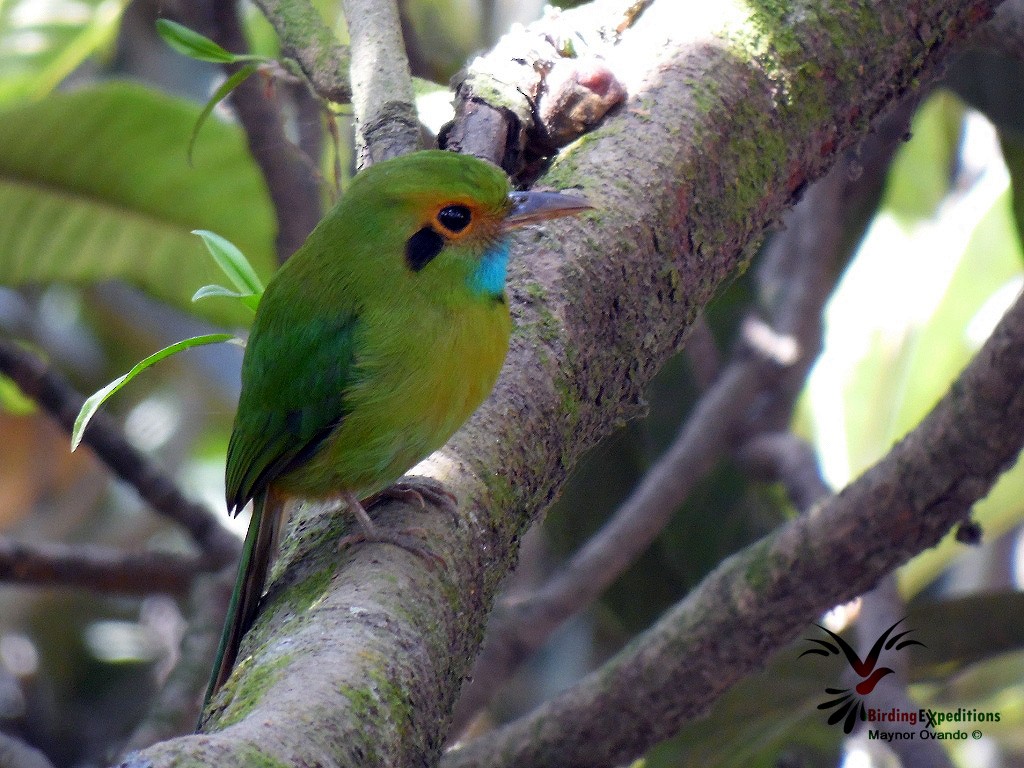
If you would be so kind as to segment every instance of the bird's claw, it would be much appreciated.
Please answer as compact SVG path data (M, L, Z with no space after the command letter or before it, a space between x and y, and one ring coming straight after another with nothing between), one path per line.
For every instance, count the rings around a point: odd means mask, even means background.
M447 566L446 561L439 555L431 550L422 543L422 539L427 535L427 531L423 528L418 527L408 528L395 532L383 530L377 525L370 531L363 531L345 535L338 540L337 547L339 552L350 546L363 543L385 543L400 547L406 551L421 558L432 571L436 564L443 568Z
M445 510L454 515L457 513L458 498L439 482L428 477L416 477L395 483L366 500L365 506L371 506L385 499L391 499L403 502L418 507L421 511L427 509L427 503Z

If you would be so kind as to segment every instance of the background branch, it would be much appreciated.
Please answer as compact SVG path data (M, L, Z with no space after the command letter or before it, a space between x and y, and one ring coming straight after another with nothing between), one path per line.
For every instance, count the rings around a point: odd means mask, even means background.
M80 587L103 592L142 595L158 592L180 595L187 593L199 573L214 570L217 566L208 559L156 552L127 553L113 548L87 544L33 543L18 542L0 536L0 581L40 586L57 585Z
M114 474L134 488L154 510L183 526L211 560L212 565L222 565L236 559L240 545L237 539L221 526L215 515L204 506L185 497L171 479L145 455L128 443L111 417L101 410L95 415L85 432L83 440ZM12 379L25 395L37 402L69 435L85 398L72 387L61 374L28 351L11 341L0 339L0 372Z
M321 206L318 179L311 171L319 161L319 157L307 159L299 148L287 138L277 100L288 94L290 88L272 89L258 77L250 77L231 93L230 102L245 131L250 151L265 178L276 216L278 228L276 240L278 258L281 263L300 247L320 218ZM244 52L247 48L238 17L239 3L230 0L214 0L215 39L228 50ZM231 63L224 68L230 75L241 66ZM302 0L292 0L301 8ZM276 97L269 96L276 91Z
M324 23L319 13L309 0L256 0L256 4L274 27L279 37L284 55L297 61L303 72L310 81L315 92L324 99L340 104L348 103L352 98L349 80L350 53L347 47L339 44L333 32Z
M421 148L420 128L414 100L414 94L396 0L342 0L351 39L351 62L352 100L356 121L356 139L357 167L362 167Z

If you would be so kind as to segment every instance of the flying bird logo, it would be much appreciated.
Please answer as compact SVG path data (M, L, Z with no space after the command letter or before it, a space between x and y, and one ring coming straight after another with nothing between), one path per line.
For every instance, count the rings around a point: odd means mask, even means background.
M807 637L807 641L818 646L804 651L799 658L808 655L818 655L823 656L844 655L852 670L860 679L853 689L826 688L824 693L838 697L823 702L816 707L820 710L836 709L828 718L828 724L833 725L843 720L843 729L846 734L851 733L857 720L866 721L864 698L872 692L880 680L896 671L889 667L877 665L883 652L893 650L898 651L912 645L926 646L920 641L904 638L915 630L906 630L893 635L893 631L904 621L905 617L888 628L876 641L864 659L860 658L849 644L839 635L819 625L815 624L835 642Z

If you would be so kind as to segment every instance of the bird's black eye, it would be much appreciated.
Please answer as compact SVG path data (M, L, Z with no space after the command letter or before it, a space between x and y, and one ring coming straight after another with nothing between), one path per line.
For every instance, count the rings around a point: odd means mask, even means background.
M468 207L461 205L450 205L441 209L437 215L437 221L446 229L454 233L460 232L469 225L471 218L471 212Z

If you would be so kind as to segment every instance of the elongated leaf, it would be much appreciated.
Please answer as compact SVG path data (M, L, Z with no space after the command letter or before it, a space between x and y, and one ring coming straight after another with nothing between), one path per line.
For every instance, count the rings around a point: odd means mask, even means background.
M260 296L253 294L244 294L230 289L220 285L212 284L201 287L192 297L192 301L195 302L205 298L218 297L230 298L240 301L248 308L255 312Z
M127 0L77 0L73 2L41 2L37 0L8 0L0 3L0 103L26 98L38 99L48 94L69 74L90 56L110 45L115 38Z
M75 450L81 442L86 428L99 407L111 396L148 367L176 353L193 347L223 342L234 338L233 334L219 333L189 338L170 345L150 355L131 368L127 373L120 376L86 399L75 421L71 442L71 451Z
M228 240L216 233L205 230L195 230L192 232L201 238L218 265L239 291L246 294L261 295L264 289L258 276L248 260L238 247Z
M252 74L256 71L258 65L251 63L241 68L226 79L205 104L193 128L190 138L187 152L188 160L191 165L194 152L194 147L201 127L216 106Z
M246 325L252 314L233 302L190 303L197 288L220 280L220 271L191 230L214 230L240 247L264 281L274 269L274 220L263 179L250 156L239 128L210 119L197 150L195 167L189 167L185 155L188 137L200 107L132 84L116 83L54 96L43 102L0 111L0 284L14 286L62 281L86 284L113 279L128 281L158 298L221 323Z
M156 24L156 29L161 38L173 49L185 56L202 61L214 63L232 63L251 59L251 57L233 54L212 40L193 30L179 23L166 19L157 19Z

